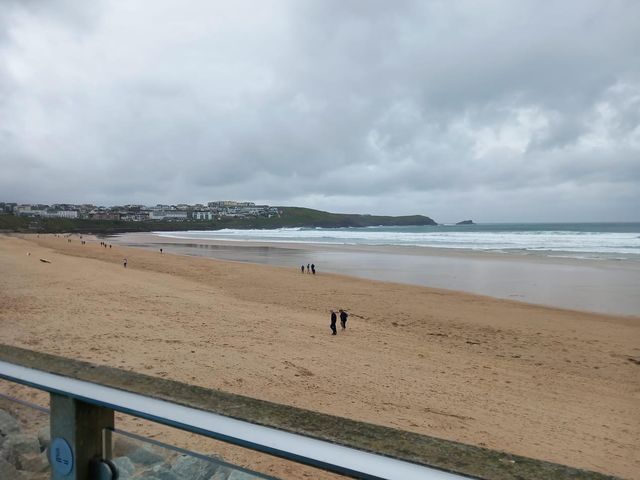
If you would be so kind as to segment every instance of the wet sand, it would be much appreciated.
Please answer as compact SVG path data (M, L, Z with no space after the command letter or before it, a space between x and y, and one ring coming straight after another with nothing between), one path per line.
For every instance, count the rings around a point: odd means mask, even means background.
M216 260L122 247L102 248L97 240L81 246L80 241L41 235L23 238L0 236L0 336L5 343L300 407L633 479L640 470L640 320L633 318L563 310L439 289L360 279L321 272L317 275L300 274L299 269ZM345 307L351 314L346 331L330 336L328 309ZM265 471L277 475L283 472L276 460L264 462ZM132 422L141 434L158 435L157 429ZM250 466L252 457L236 457ZM295 466L289 478L301 478ZM164 441L173 441L173 434L163 434ZM121 263L124 257L130 261L126 270ZM196 437L190 447L200 446Z
M167 252L244 262L296 268L314 262L320 271L343 274L357 277L447 289L568 309L620 315L640 316L640 262L636 260L621 261L549 257L541 255L509 254L417 247L367 246L245 242L177 239L146 233L134 233L113 237L109 240L123 245L140 247L158 251L161 247Z

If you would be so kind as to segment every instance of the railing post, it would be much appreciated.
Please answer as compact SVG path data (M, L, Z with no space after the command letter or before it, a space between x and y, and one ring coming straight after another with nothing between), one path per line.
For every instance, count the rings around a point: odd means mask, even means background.
M95 458L111 458L111 441L103 442L103 432L105 428L114 429L114 414L113 410L93 405L68 397L51 393L50 398L50 416L51 442L49 455L52 466L51 480L90 480L90 461Z

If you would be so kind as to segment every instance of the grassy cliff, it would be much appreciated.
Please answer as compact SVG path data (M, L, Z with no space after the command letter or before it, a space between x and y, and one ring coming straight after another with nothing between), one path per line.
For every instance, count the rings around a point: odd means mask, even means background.
M69 232L107 234L131 232L191 230L214 230L226 228L249 229L268 229L288 227L322 227L326 228L349 227L385 226L436 225L431 218L420 215L398 217L350 214L338 214L297 207L278 207L282 214L268 218L264 217L246 218L226 218L210 221L153 221L135 222L96 220L27 218L10 215L0 215L0 231L8 231L54 233Z
M0 214L0 232L28 231L31 220L27 218L23 217L18 217L13 215L7 214Z

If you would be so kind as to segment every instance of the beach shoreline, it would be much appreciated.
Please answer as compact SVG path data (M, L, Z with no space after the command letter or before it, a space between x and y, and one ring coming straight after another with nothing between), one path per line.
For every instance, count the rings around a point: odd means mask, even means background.
M122 246L102 247L99 240L51 235L0 236L0 333L7 344L147 374L261 399L605 473L631 479L640 468L638 453L640 431L638 370L640 323L637 318L571 311L439 289L369 280L322 272L315 276L285 267L216 260ZM328 309L344 308L351 314L346 330L330 335ZM145 426L134 433L156 435L154 428ZM196 438L190 448L199 449Z
M129 232L103 236L119 243L190 244L196 243L231 246L244 246L282 248L313 251L319 249L373 252L384 253L395 252L406 255L445 256L464 258L482 257L491 259L508 261L530 259L542 262L572 264L585 262L593 266L610 263L614 265L621 265L635 270L636 264L640 265L640 259L633 258L621 260L613 258L582 258L558 255L546 255L532 251L528 253L523 251L509 251L501 252L489 250L477 250L462 248L448 248L428 246L406 245L379 245L320 243L284 241L265 241L218 239L201 239L185 238L166 235L174 232Z
M351 245L195 239L184 239L164 236L160 233L131 233L109 237L112 242L128 246L157 250L162 247L168 252L249 263L275 265L294 268L313 262L322 271L375 280L395 282L486 295L491 297L566 309L636 317L640 317L640 296L634 286L640 284L640 264L637 260L583 259L510 252L506 253L428 247L398 246Z

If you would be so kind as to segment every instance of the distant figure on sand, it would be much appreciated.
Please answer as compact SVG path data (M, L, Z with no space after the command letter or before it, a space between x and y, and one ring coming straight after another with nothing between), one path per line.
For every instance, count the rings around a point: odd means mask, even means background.
M336 324L337 318L336 314L332 309L331 312L331 322L330 327L332 331L332 335L337 335L337 331Z
M306 267L308 275L310 272L310 264L307 264L307 267Z
M346 328L346 324L348 316L347 312L346 312L342 309L339 310L340 314L340 318L342 330L345 330Z
M303 273L304 275L305 268L303 264L301 267L301 273Z
M127 266L127 258L124 258L123 261L123 265L125 269Z
M313 273L315 276L316 271L315 273L315 264L311 264L312 275Z
M160 249L160 253L162 254L163 253L163 249L161 247Z

